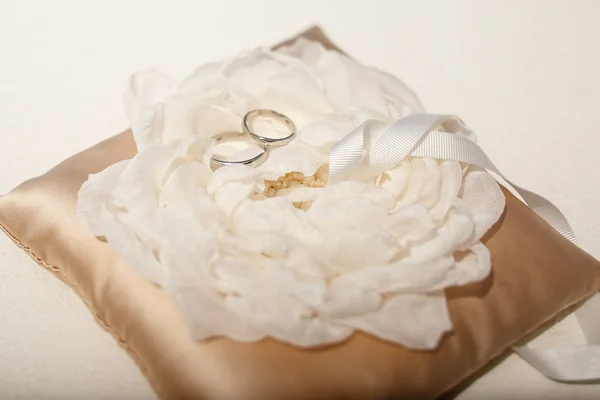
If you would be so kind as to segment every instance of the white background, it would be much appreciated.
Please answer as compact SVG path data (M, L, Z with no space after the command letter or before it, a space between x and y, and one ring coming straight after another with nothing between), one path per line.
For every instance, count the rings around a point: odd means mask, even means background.
M357 59L396 74L416 90L428 111L457 114L477 132L482 146L503 173L515 182L552 200L567 215L584 249L600 258L600 156L600 136L597 119L600 102L600 0L402 1L398 0L208 1L42 1L0 0L0 193L4 193L23 180L41 173L67 156L127 127L120 99L130 72L155 66L179 78L201 63L230 56L245 48L274 43L318 22L336 43ZM67 289L13 248L6 238L0 236L0 398L148 398L150 392L133 363L93 321L78 299ZM462 395L466 398L534 398L545 390L544 398L600 398L598 386L568 386L551 383L513 358ZM549 340L566 340L571 328L564 324Z

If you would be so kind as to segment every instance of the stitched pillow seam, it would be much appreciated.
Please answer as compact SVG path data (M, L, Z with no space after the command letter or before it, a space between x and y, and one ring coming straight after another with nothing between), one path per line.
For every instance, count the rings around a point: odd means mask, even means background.
M136 353L123 338L121 338L114 328L107 323L91 305L91 302L83 295L81 291L62 270L61 268L51 264L36 255L31 248L24 244L0 222L0 229L22 250L30 256L36 263L49 271L74 291L76 295L80 298L91 313L98 324L106 331L114 337L119 344L131 357L138 366L140 370L158 396L162 398L156 382L151 379L148 374L148 370Z

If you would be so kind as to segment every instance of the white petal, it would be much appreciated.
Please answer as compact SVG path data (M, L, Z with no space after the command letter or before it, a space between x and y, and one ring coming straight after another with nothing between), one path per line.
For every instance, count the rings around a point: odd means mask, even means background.
M234 165L220 168L214 173L211 179L208 183L207 192L213 194L215 203L227 217L232 216L235 210L244 200L248 200L250 194L256 192L262 192L264 189L264 183L260 177L260 173L253 168L241 165Z
M302 347L308 347L333 343L346 339L352 334L352 329L318 318L312 318L309 309L296 305L297 301L288 296L283 295L277 296L255 292L247 296L228 296L226 301L227 307L248 323L265 332L276 339Z
M339 141L356 127L356 122L347 115L335 115L324 119L313 122L304 127L299 133L300 140L305 143L313 147L328 150L330 146Z
M164 254L172 260L171 267L173 274L178 273L181 279L177 280L174 276L174 280L178 285L195 284L199 287L209 287L215 281L210 272L211 263L219 257L219 249L218 236L214 225L210 224L204 225L195 218L193 210L168 209L160 209L160 216L162 223L162 230L166 244L161 247L161 261ZM212 214L218 214L214 204Z
M284 198L275 197L259 201L253 201L246 199L239 204L232 216L231 222L237 233L249 236L257 232L262 232L266 233L271 232L285 232L286 228L289 223L288 218L294 215L292 209L295 210L291 204Z
M201 162L205 165L210 168L210 158L212 155L215 144L214 140L210 138L200 137L202 138L195 138L190 141L186 143L187 147L185 154L186 161L196 161Z
M421 189L420 198L420 202L429 208L436 204L439 199L442 180L441 172L437 161L429 158L424 158L426 174L425 180Z
M215 261L213 270L219 286L219 291L225 294L235 294L241 296L249 296L255 293L262 293L266 296L271 295L277 292L277 286L269 284L261 267L263 263L261 259L257 257L253 259L239 259L231 257L221 257ZM300 303L296 301L296 307L303 307Z
M389 210L394 206L395 202L394 196L390 191L380 187L374 186L369 183L354 181L342 181L342 182L329 186L318 195L324 200L336 202L339 201L344 201L348 199L368 200L372 205L376 205L382 210Z
M420 158L414 158L410 160L410 173L406 188L398 200L398 204L399 206L411 204L418 202L422 189L427 177L427 172L424 159Z
M228 307L235 312L251 325L258 327L269 335L278 340L302 347L324 346L345 340L353 333L353 329L336 323L316 318L295 318L290 316L288 307L277 299L262 299L256 298L244 299L230 296L226 299Z
M188 324L192 337L197 340L202 340L218 336L225 336L241 342L254 342L264 338L267 334L244 322L236 315L232 312L226 309L224 305L217 303L208 296L197 289L191 288L182 288L175 291L172 295L185 318Z
M336 112L347 112L351 110L367 111L367 114L381 120L387 120L387 108L379 82L372 76L369 69L343 55L332 51L323 53L317 64L313 69L320 78L328 100Z
M140 109L138 118L136 122L132 123L131 127L137 148L140 152L154 145L162 144L162 139L165 117L165 103L156 103L142 108Z
M241 54L241 56L227 62L223 69L223 74L231 85L241 87L246 91L258 97L258 107L275 109L289 116L296 124L299 129L313 118L314 114L332 111L323 93L315 79L304 64L294 57L289 56L263 48Z
M99 173L90 175L87 181L84 182L78 193L77 210L78 218L86 225L93 235L98 236L104 236L105 234L102 225L101 211L110 199L110 194L120 179L122 172L127 166L130 160L123 160L108 167Z
M474 224L470 217L464 214L457 212L452 212L443 226L438 229L437 236L430 240L411 247L409 255L404 260L409 263L422 263L437 259L439 257L450 255L455 249L465 243L469 243L473 240L474 230Z
M398 240L403 247L413 243L421 241L427 238L431 238L436 234L437 227L431 218L428 211L423 204L418 203L401 207L390 214L388 221L390 233Z
M296 202L313 201L323 192L322 188L303 187L296 187L285 189L280 189L278 192L278 196L282 193L284 194L286 199L290 202Z
M234 165L230 166L222 167L215 171L207 186L207 193L212 194L224 185L231 182L250 183L258 183L261 179L260 174L256 169L242 165Z
M292 43L285 46L279 47L276 51L290 56L298 58L306 65L310 67L315 66L318 61L328 50L323 46L321 42L310 40L303 37L299 37Z
M487 277L491 270L491 256L489 250L481 243L477 243L470 248L470 250L461 254L457 257L455 267L451 270L450 270L446 279L447 283L445 287L463 285L482 280Z
M504 211L505 203L505 196L496 181L486 172L482 170L476 170L470 169L467 173L464 179L463 188L461 197L464 203L470 211L475 224L475 235L477 239L481 238L499 219Z
M386 172L390 179L389 181L384 180L384 184L390 186L393 191L401 194L398 202L398 206L416 203L422 203L429 208L436 204L440 197L440 188L443 178L441 168L435 160L428 158L414 158L410 160L410 167L400 164L400 166ZM405 183L407 173L409 173L407 182ZM393 181L398 179L398 183ZM405 189L402 187L406 185Z
M225 184L216 190L214 194L214 200L216 204L227 217L231 216L242 201L247 200L250 194L254 191L255 185L254 183L230 182Z
M286 268L284 263L269 261L265 263L265 273L267 278L283 292L297 299L304 304L314 307L323 303L327 290L327 286L324 280L318 278L300 275Z
M176 88L176 82L170 77L162 71L152 69L150 70L142 71L132 75L129 80L129 84L127 90L124 95L125 108L125 112L130 124L133 126L137 123L141 109L162 101Z
M200 93L202 93L211 87L215 86L215 83L219 81L222 76L221 71L223 64L218 62L213 62L202 65L189 75L179 86L178 93L183 96L196 96Z
M298 172L302 173L306 176L311 176L315 174L321 165L327 162L327 157L321 154L311 147L299 141L295 141L285 146L277 148L271 150L267 159L263 164L256 168L263 174L264 178L274 180L281 176L291 172Z
M414 91L401 81L392 75L371 67L371 74L378 82L383 91L388 107L389 118L393 120L398 119L414 112L423 113L424 109Z
M329 286L325 300L321 305L316 306L318 312L334 319L343 318L359 315L376 311L381 306L382 298L376 291L367 291L353 284L347 284L341 281L334 281Z
M155 248L150 247L147 243L141 240L134 231L121 221L117 215L104 209L102 212L102 223L106 239L119 255L122 260L138 272L145 278L162 286L168 287L169 281L169 274L167 269L159 263L155 256Z
M223 64L222 73L223 77L232 85L244 87L247 92L257 95L261 94L271 81L275 77L280 74L293 64L297 65L298 61L291 57L278 53L272 51L266 48L259 48L249 51L244 51L236 57L227 61Z
M277 267L287 269L296 273L299 277L316 278L322 281L327 278L327 272L326 267L318 255L313 253L311 248L300 243L295 242L289 246L288 251L284 258L279 260L267 260L266 265L280 263Z
M178 167L169 175L159 196L159 207L170 207L189 208L197 198L199 191L204 191L209 178L212 173L205 165L197 162L188 162Z
M381 226L384 226L387 218L387 212L386 208L373 204L369 199L358 197L334 197L318 196L309 210L306 211L306 215L313 224L319 228L325 230L334 230L355 229L368 231L374 229L380 230Z
M200 137L204 137L208 138L222 132L238 130L240 125L240 116L233 112L228 108L213 104L209 100L205 99L201 101L185 102L169 102L164 105L164 119L160 139L162 143L172 146L176 146L180 143L186 143Z
M159 207L158 202L160 192L164 182L169 175L169 171L178 161L173 149L166 146L153 146L137 154L123 171L120 181L111 194L113 199L110 206L114 209L127 211L120 214L120 219L143 239L156 237L161 228L157 212Z
M347 82L350 86L349 98L354 109L370 111L373 115L379 115L378 119L392 122L389 116L388 104L384 95L382 86L372 74L371 69L360 64L342 55L342 59L346 65L348 73Z
M313 78L308 73L303 66L295 66L281 72L279 75L273 77L260 97L259 103L261 108L275 109L281 112L293 120L297 128L301 129L321 114L329 114L334 112L323 92Z
M320 246L313 246L319 257L327 262L329 271L333 274L345 274L351 271L366 267L365 266L382 263L386 263L398 255L401 249L394 237L384 232L379 232L356 230L349 229L341 232L331 231L325 232L320 236L324 238Z
M191 210L196 222L206 229L215 232L222 226L223 222L221 219L221 213L219 213L216 205L210 196L203 194L199 194Z
M352 285L367 291L373 291L381 293L387 293L400 291L405 292L409 291L414 292L430 291L439 288L446 278L449 270L455 263L453 258L448 256L435 259L431 261L422 263L410 263L403 260L385 265L368 266L368 267L341 275L333 280L333 283L341 285Z
M381 177L380 186L392 192L395 197L399 197L403 195L403 194L406 189L411 172L411 165L409 160L403 160L399 165L392 169L384 172Z
M245 258L251 256L255 256L258 254L264 255L266 259L263 261L267 262L272 259L280 259L287 255L289 251L289 243L284 239L282 235L276 232L265 232L255 231L251 233L233 233L223 236L220 241L220 245L222 248L222 253L235 258Z
M450 330L452 326L449 317L443 291L426 294L401 294L387 299L379 310L373 313L344 319L338 321L348 326L362 330L379 338L414 349L432 349L437 346L444 333Z
M444 161L440 163L440 168L442 179L439 201L430 209L431 217L436 221L442 221L457 198L462 182L462 170L460 164L454 161Z

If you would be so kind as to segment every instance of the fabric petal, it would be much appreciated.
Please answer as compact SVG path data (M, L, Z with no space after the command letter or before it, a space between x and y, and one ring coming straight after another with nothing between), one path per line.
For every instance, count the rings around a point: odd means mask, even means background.
M264 338L266 333L242 321L238 316L197 289L191 288L180 288L172 295L180 309L187 322L192 337L197 340L203 340L214 337L221 336L225 336L241 342L255 342Z
M158 201L160 207L168 207L189 208L194 202L199 192L204 192L206 185L212 173L205 165L197 162L190 162L181 165L172 172L167 179L160 193Z
M389 170L382 173L379 184L382 187L390 191L396 197L401 197L404 193L408 184L409 178L411 174L411 165L409 160L403 160L399 165Z
M370 73L379 84L382 89L385 100L387 105L389 118L393 120L398 119L413 113L420 113L424 112L424 108L418 98L415 92L404 83L392 75L383 71L374 68L370 68Z
M211 274L211 265L220 255L217 231L215 226L199 224L194 217L192 210L169 209L160 209L160 216L162 223L162 231L168 245L161 247L161 257L165 254L174 262L170 266L173 272L173 282L178 285L184 286L193 284L198 287L210 287L215 281ZM213 205L213 214L217 214L216 206ZM177 278L175 273L179 274Z
M357 124L354 119L347 115L333 115L335 116L320 119L307 125L300 130L299 135L300 141L320 150L328 151L332 145L340 140L355 128Z
M229 289L238 294L227 296L225 302L228 309L234 312L244 321L253 326L259 327L269 335L279 340L303 347L328 344L345 339L352 333L351 329L321 319L313 318L314 312L311 308L303 304L292 296L286 294L263 278L258 271L239 262L231 260L220 263L216 270L217 276L229 285Z
M250 194L254 191L255 185L254 183L233 182L229 182L216 190L214 194L214 202L227 217L231 216L234 212L238 205L248 198Z
M386 300L377 312L349 318L336 320L345 325L370 333L382 339L414 349L430 349L436 347L444 334L450 330L452 326L446 306L446 301L443 291L424 294L403 294L392 297Z
M278 48L277 52L298 58L306 65L315 65L322 56L328 51L321 42L310 40L304 37L300 37L291 43Z
M78 219L86 225L93 235L98 236L104 236L105 234L102 224L102 218L101 214L102 210L109 201L111 192L117 185L123 171L131 160L123 160L108 167L99 173L90 175L87 181L84 182L78 193L77 210Z
M324 346L345 340L353 333L353 329L334 322L319 318L299 318L290 313L290 307L280 298L267 299L256 297L244 298L232 296L228 296L226 301L227 307L249 324L259 327L272 337L278 340L302 347Z
M120 212L119 218L140 237L144 239L156 240L157 234L162 229L157 213L159 207L158 202L161 189L170 171L180 160L176 157L174 149L166 146L153 146L139 153L131 161L123 171L119 182L111 192L111 207L127 212Z
M432 261L421 263L411 263L403 260L385 265L379 265L371 266L341 275L333 280L331 284L350 286L354 286L366 291L374 291L379 293L406 292L420 292L434 290L438 289L441 284L445 282L448 270L455 265L454 259L450 256L433 259Z
M201 101L187 102L169 102L164 105L164 119L160 139L161 143L176 147L181 143L186 143L200 137L209 138L221 132L232 131L238 130L240 125L240 116L233 112L228 108L212 103L207 98Z
M439 199L435 205L429 210L434 221L442 221L454 203L457 197L462 184L462 170L460 164L454 161L444 161L440 163L441 180L442 179Z
M306 276L302 276L287 268L281 268L285 265L283 263L269 262L265 262L265 274L267 279L277 286L279 290L297 299L308 306L314 307L323 303L327 292L327 285L323 279Z
M428 238L432 238L437 232L437 227L431 218L428 211L424 205L419 203L401 207L390 214L388 220L389 231L399 242L404 247L412 243L416 243Z
M416 245L411 247L409 255L403 260L408 263L421 263L428 262L437 258L450 255L458 247L473 240L474 230L474 224L470 217L462 213L456 212L451 212L445 224L437 230L437 235L431 240Z
M321 165L327 162L327 156L318 152L313 148L297 140L287 145L282 147L272 149L266 161L255 169L262 173L264 178L274 180L291 172L299 172L307 176L311 176L315 174Z
M488 276L491 270L491 256L489 250L481 243L476 243L467 251L455 254L455 267L449 270L445 286L459 286L483 280Z
M224 185L231 182L252 183L256 183L261 180L260 173L254 168L242 165L232 165L219 168L215 171L207 185L207 193L213 194Z
M142 276L150 281L162 286L168 287L169 281L169 275L168 268L160 264L155 255L157 249L149 246L147 242L141 240L139 236L122 221L116 213L103 209L102 212L102 224L104 231L104 235L111 246L118 254L123 261L134 269Z
M505 197L496 180L484 170L470 168L467 172L464 179L461 197L464 203L471 213L475 224L475 237L479 239L500 219L505 207Z
M155 69L150 69L133 74L130 78L128 87L124 95L125 113L131 126L137 123L141 109L162 101L176 88L176 81L165 73Z
M414 158L410 160L410 174L407 181L406 188L399 198L398 205L401 206L415 203L419 200L422 188L427 178L427 172L424 159L420 158Z
M344 318L374 312L381 306L383 300L381 295L375 291L365 290L356 285L334 280L330 284L325 298L323 302L315 307L318 312L324 314L331 319Z
M437 161L429 158L424 159L426 175L425 180L421 189L420 198L420 202L429 208L430 208L438 202L440 196L440 192L442 177L440 169Z

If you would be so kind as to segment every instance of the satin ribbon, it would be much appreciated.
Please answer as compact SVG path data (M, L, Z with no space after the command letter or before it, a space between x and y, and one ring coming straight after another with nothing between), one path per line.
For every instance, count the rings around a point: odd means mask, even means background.
M573 243L577 244L575 236L565 217L551 202L536 194L516 186L503 176L478 145L456 132L471 132L457 116L426 114L414 114L390 124L374 120L366 121L333 146L329 160L329 179L330 185L345 179L363 179L372 177L393 167L408 156L424 157L457 161L472 164L486 169L496 180L527 205L562 235ZM575 312L580 327L586 339L587 345L540 348L534 348L529 345L514 347L515 352L527 362L549 378L564 382L580 382L600 380L600 320L596 319L600 312L600 295L596 294Z

